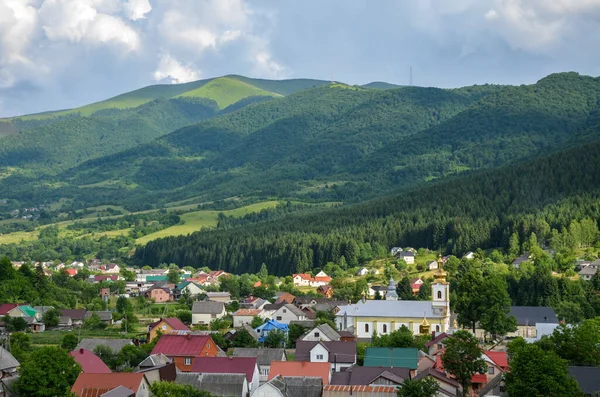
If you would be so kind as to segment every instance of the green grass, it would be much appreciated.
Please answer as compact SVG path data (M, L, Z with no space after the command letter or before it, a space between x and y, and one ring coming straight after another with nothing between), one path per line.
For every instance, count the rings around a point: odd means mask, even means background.
M65 330L51 330L40 333L35 333L29 334L31 337L31 342L33 346L48 345L60 345L64 336L68 334L73 334L80 337L80 339L89 338L123 339L135 338L144 333L146 328L143 324L138 324L133 332L122 333L117 325L103 330L93 330L75 329L71 331Z
M245 82L236 79L231 77L222 77L213 80L198 88L179 95L181 97L199 97L214 100L218 105L221 110L230 105L235 103L242 99L253 96L268 96L277 97L282 95L263 90Z

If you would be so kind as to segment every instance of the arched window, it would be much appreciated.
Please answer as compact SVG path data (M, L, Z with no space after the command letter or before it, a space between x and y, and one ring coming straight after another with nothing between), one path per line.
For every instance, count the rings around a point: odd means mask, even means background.
M382 329L383 331L381 332L386 333L387 333L387 325L385 324L384 323Z
M442 292L440 291L437 292L437 297L438 299L442 299Z
M368 333L369 331L369 324L365 324L365 332Z
M440 330L440 326L438 325L436 325L436 332L439 332Z

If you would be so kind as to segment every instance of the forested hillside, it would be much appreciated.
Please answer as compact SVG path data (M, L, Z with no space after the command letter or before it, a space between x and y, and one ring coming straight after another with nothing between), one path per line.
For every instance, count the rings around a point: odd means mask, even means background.
M522 243L535 231L539 242L560 238L573 221L589 218L596 220L600 217L600 140L542 157L497 169L476 172L366 203L304 214L291 214L287 218L219 230L199 232L187 237L167 238L151 242L136 251L135 258L141 263L155 265L174 262L184 266L200 263L232 272L256 272L264 262L272 273L283 275L323 266L330 261L355 266L362 255L396 246L428 247L458 254L477 248L508 247L510 235L516 232Z

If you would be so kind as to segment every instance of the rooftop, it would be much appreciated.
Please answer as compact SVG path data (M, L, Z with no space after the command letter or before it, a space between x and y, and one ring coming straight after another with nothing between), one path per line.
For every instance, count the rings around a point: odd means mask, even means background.
M310 352L318 344L322 345L329 353L329 362L334 363L334 362L345 363L356 363L357 343L353 341L302 341L298 340L296 343L296 354L295 359L299 361L310 361Z
M110 373L112 372L108 366L96 355L90 351L86 349L81 348L81 349L71 351L69 354L81 365L83 372L88 373Z
M257 359L254 357L201 357L194 360L191 372L198 373L210 373L229 374L240 373L245 374L248 382L252 382L254 375L254 371L257 365Z
M285 377L288 376L296 376L319 377L323 380L324 385L329 384L330 376L330 364L325 362L311 362L289 361L272 361L269 376L269 380L278 375Z
M529 325L533 326L537 323L558 323L557 317L554 311L551 307L520 306L512 306L510 314L516 318L518 325L522 326Z
M121 351L124 346L129 345L133 345L132 339L115 339L93 338L84 338L77 346L75 350L83 348L92 352L99 345L108 346L113 352L117 353Z
M285 350L281 348L233 348L233 357L253 357L257 359L257 365L270 365L272 361L278 361L285 357Z
M85 373L81 372L70 391L79 396L83 396L88 391L101 390L105 392L112 390L120 386L123 386L129 389L137 391L145 378L144 374L140 373L123 372L121 373L101 373L103 374Z
M388 317L396 316L399 317L406 317L423 318L423 316L430 318L443 318L443 311L434 311L432 305L431 301L381 300L367 300L364 302L360 301L355 304L341 306L339 312L335 315L342 318L347 312L347 316Z
M192 313L197 314L219 314L223 312L224 308L224 302L206 301L197 301L193 303L192 309Z
M184 335L166 334L168 335L162 335L157 343L152 350L152 354L162 353L168 356L196 356L200 354L207 342L212 340L210 336L206 335L196 335L192 334Z

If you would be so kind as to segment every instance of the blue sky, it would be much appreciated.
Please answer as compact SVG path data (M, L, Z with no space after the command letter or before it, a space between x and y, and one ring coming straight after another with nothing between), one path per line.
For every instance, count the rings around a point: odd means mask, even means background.
M0 0L0 117L78 106L151 84L184 82L233 73L247 76L278 79L303 77L338 80L357 85L377 80L407 85L412 65L414 85L448 87L487 83L528 84L552 72L574 71L595 76L599 75L600 0L405 0L401 1L333 0L272 1L260 0Z

